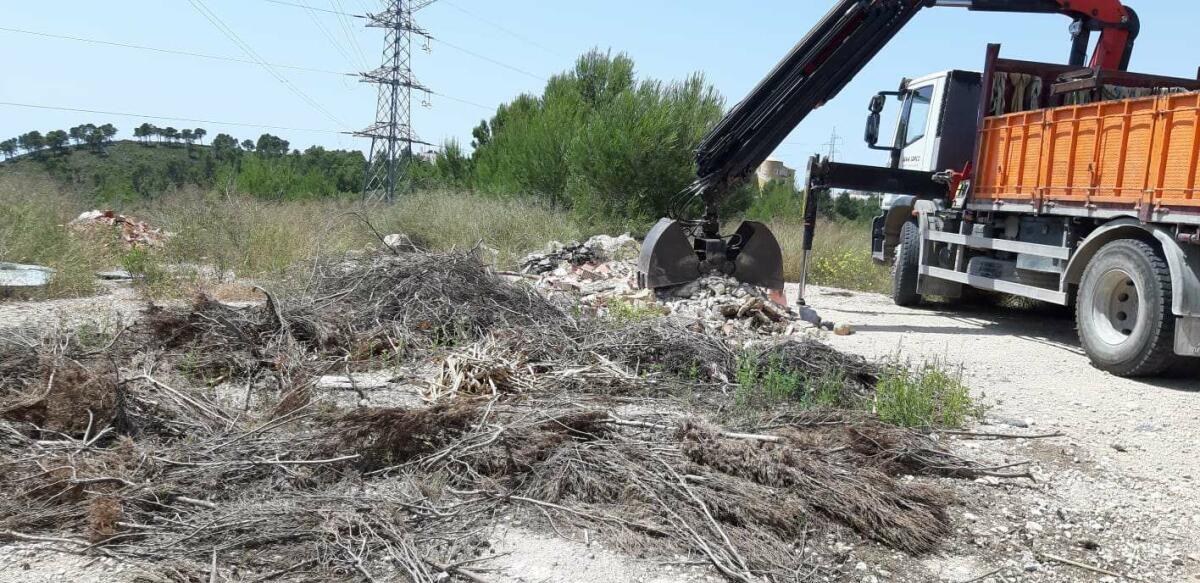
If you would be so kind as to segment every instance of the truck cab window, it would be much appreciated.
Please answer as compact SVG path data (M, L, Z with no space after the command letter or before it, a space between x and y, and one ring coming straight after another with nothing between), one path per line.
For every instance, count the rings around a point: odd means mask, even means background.
M934 89L934 86L930 85L915 90L910 96L906 105L905 141L904 147L910 146L925 137Z

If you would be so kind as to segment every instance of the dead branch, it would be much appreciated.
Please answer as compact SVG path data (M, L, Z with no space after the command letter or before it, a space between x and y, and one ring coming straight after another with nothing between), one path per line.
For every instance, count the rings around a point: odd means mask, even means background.
M1039 556L1049 560L1095 573L1143 583L1149 583L1148 581L1122 573L1111 571L1095 566L1083 563L1062 557L1045 553L1039 553Z

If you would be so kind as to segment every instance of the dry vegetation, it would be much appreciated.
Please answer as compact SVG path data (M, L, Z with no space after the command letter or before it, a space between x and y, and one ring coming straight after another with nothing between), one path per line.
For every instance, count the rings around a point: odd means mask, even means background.
M81 552L150 560L174 581L215 580L209 562L219 555L218 571L260 578L366 578L389 564L413 582L441 581L445 574L468 577L498 512L513 512L557 533L588 531L629 552L690 556L735 581L784 581L800 571L828 566L795 548L821 529L844 529L910 553L928 552L948 533L947 490L909 476L972 477L997 473L954 456L925 434L883 423L869 412L781 405L746 418L728 389L739 374L739 355L729 345L664 318L621 323L585 317L491 273L474 252L436 253L407 250L333 255L313 263L261 305L237 309L203 298L186 307L151 309L139 324L102 336L68 331L6 332L0 343L0 539L46 541ZM869 401L887 371L809 340L793 340L755 356L786 373L813 380L820 371L842 371L833 403ZM427 405L407 409L333 406L316 379L331 372L348 375L383 368L437 371L414 381Z
M338 253L378 243L378 237L364 226L367 219L381 234L404 233L424 248L437 250L470 249L481 243L492 252L487 261L509 268L527 253L543 248L548 240L572 241L618 227L582 224L568 213L521 200L492 198L453 192L429 192L412 195L391 206L363 205L349 199L273 202L240 195L188 189L138 204L124 205L117 210L141 218L174 234L171 244L163 252L128 252L114 240L85 239L61 227L94 204L64 191L47 179L8 175L0 178L0 215L7 218L0 226L0 260L47 265L59 269L59 276L46 294L50 297L84 296L96 290L93 272L121 266L142 276L143 287L154 296L186 296L205 283L209 289L229 276L270 281L324 253ZM822 223L812 271L812 281L824 285L878 291L887 290L888 270L870 264L866 227L850 223ZM785 250L786 277L794 281L798 275L801 233L800 223L783 219L771 224Z

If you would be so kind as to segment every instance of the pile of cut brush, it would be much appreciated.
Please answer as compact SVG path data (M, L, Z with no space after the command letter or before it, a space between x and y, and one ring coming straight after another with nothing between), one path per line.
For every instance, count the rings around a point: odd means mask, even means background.
M202 298L186 308L151 307L141 321L104 339L69 331L8 333L0 343L0 541L41 541L73 552L139 559L172 580L374 580L379 573L397 571L411 581L430 582L452 577L486 582L486 562L478 562L498 510L521 514L557 533L587 531L628 552L690 555L735 581L791 581L799 568L825 568L805 546L819 528L843 529L914 554L932 549L949 530L946 491L905 475L977 476L988 472L945 451L925 435L878 423L867 414L833 410L781 416L769 431L750 426L724 429L677 398L720 412L737 369L737 355L727 343L666 319L624 325L580 318L527 287L502 281L471 254L414 252L356 255L322 264L304 284L250 308L235 308ZM425 406L410 408L330 407L315 380L330 371L364 372L385 362L425 363L432 372L424 381ZM841 371L846 399L867 397L878 377L874 366L807 339L763 349L792 370L815 378L831 367ZM244 403L218 397L232 385L246 390Z

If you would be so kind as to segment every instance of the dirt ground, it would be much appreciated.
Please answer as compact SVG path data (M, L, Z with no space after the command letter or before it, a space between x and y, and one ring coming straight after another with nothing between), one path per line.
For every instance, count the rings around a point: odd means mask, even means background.
M1200 462L1195 441L1200 432L1200 380L1189 378L1136 381L1115 378L1091 368L1078 346L1070 314L1056 309L1018 310L993 307L904 309L880 295L812 287L808 300L825 318L854 325L855 335L824 337L837 348L872 358L897 358L961 366L965 380L989 408L976 432L1031 435L1063 433L1043 439L955 440L952 448L964 455L1000 466L1028 460L1036 480L943 480L960 498L952 513L955 536L935 553L917 558L835 532L824 535L840 554L841 572L806 580L974 583L1140 581L1159 583L1200 582ZM607 549L603 540L568 540L504 520L493 535L494 559L485 564L487 580L502 582L585 581L589 583L700 581L723 580L702 565L689 564L685 558L628 557ZM12 543L0 546L0 582L157 580L151 571L132 564L56 552L44 543ZM31 323L51 324L80 317L96 318L113 309L124 322L138 305L123 289L111 296L62 302L0 304L0 327Z
M1038 484L989 484L982 480L962 488L967 508L954 523L962 534L941 556L920 561L932 581L967 581L992 569L1008 567L995 581L1119 581L1119 576L1093 572L1049 558L1047 554L1145 580L1166 583L1200 581L1200 443L1200 378L1182 375L1168 379L1131 380L1114 377L1093 368L1079 347L1071 315L1065 308L1008 309L994 306L902 308L883 295L810 287L807 300L824 318L853 324L856 334L826 339L837 348L872 358L895 357L961 366L966 381L989 408L980 431L1065 434L1062 438L964 442L979 457L998 461L1032 459Z

